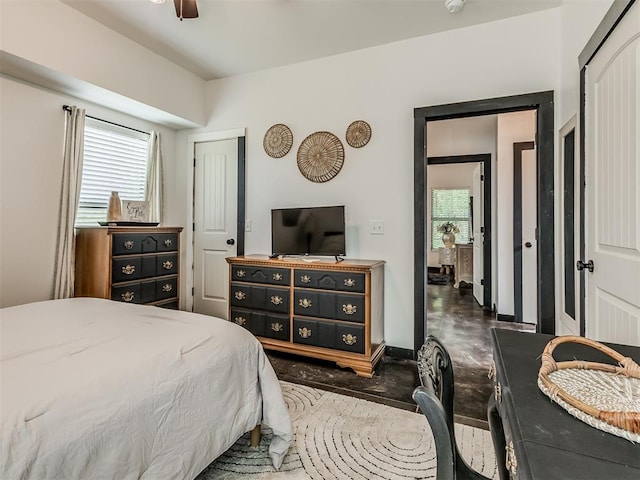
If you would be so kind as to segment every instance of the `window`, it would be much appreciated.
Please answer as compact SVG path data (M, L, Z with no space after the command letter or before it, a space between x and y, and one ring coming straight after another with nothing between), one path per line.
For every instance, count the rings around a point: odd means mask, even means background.
M111 191L118 191L121 200L144 200L147 166L149 135L144 133L111 124L87 117L84 132L84 153L81 189L75 226L96 226L98 221L105 221Z
M455 234L456 238L456 243L468 243L470 236L470 217L471 213L470 204L470 188L447 188L445 189L431 189L431 249L436 250L443 246L442 239L442 233L437 231L438 227L443 223L448 221L453 223L459 228L460 232Z

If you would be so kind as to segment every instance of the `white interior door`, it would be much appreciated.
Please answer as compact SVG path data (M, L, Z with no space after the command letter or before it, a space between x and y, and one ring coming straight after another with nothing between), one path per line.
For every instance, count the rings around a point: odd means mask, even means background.
M237 139L199 143L195 145L194 204L194 311L226 319L228 315L228 286L229 278L226 257L235 256L237 251Z
M585 333L589 338L640 346L640 107L640 2L635 2L599 51L587 66L586 95L586 225L586 260L593 261L593 272L585 271L587 288Z
M522 321L526 323L537 324L537 292L538 288L537 267L537 245L536 236L537 214L537 196L536 149L522 150L522 280Z
M478 304L484 305L484 287L483 283L484 275L484 260L483 256L484 250L484 237L482 232L484 223L484 197L482 177L483 171L483 165L481 162L474 170L473 175L472 194L473 200L472 204L473 210L473 275L473 294Z

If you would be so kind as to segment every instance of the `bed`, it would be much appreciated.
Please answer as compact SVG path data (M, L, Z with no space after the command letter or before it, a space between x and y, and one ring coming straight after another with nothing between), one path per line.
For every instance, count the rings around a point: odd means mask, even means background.
M33 303L0 310L0 479L192 479L245 433L263 422L275 432L269 448L274 467L279 468L292 440L291 423L277 378L259 342L243 328L222 319L191 313L91 298L74 298Z

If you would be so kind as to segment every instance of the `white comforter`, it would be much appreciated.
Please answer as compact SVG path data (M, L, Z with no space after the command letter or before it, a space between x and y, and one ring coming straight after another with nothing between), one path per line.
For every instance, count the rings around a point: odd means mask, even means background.
M215 458L226 450L243 434L260 422L275 430L270 450L274 466L279 467L292 439L291 423L277 378L259 342L243 328L221 319L196 314L89 298L78 298L34 303L0 310L1 357L0 372L0 479L192 479Z

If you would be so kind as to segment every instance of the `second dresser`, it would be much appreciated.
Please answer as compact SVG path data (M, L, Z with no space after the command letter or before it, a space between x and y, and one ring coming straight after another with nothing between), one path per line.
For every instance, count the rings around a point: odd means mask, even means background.
M272 260L265 256L247 256L226 259L230 265L230 320L246 328L259 338L265 348L334 361L341 366L352 368L359 376L372 377L375 366L384 353L384 261L348 260L339 262L324 260L310 262L303 259Z

